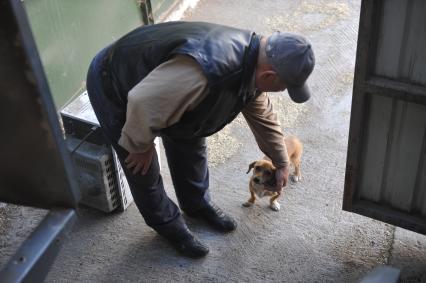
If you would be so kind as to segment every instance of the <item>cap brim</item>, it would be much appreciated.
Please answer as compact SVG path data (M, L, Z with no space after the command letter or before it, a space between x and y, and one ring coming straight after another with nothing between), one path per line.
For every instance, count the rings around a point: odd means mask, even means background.
M302 103L307 101L310 97L310 90L307 84L306 83L301 86L288 86L287 88L289 95L294 102L298 103Z

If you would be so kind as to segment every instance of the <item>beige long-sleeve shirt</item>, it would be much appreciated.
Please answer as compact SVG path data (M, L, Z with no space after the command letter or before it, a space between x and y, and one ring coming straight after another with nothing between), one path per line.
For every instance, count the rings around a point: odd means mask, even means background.
M119 143L124 148L130 152L144 152L149 149L160 130L177 123L185 112L192 109L198 105L208 93L207 80L199 64L189 56L178 55L160 65L152 71L140 82L129 91L128 98L126 120ZM288 165L288 157L280 125L267 93L263 93L247 105L242 112L254 136L259 147L272 161L279 168Z

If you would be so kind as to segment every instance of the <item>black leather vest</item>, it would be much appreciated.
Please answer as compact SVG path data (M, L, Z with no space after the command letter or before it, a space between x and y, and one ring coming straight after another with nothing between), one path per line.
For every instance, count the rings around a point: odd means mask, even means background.
M208 136L222 129L225 125L233 120L247 103L259 94L249 89L254 74L260 41L259 37L252 32L214 24L198 22L168 22L159 24L139 27L121 38L110 47L108 54L108 64L110 83L110 94L113 100L122 107L126 106L128 92L150 72L159 65L166 61L176 54L183 54L193 57L201 66L208 80L209 93L203 101L192 110L185 113L179 122L161 131L162 134L178 138L187 138Z

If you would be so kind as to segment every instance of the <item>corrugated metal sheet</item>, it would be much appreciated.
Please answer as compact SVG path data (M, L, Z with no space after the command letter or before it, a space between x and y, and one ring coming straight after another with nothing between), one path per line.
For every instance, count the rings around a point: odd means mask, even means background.
M397 80L426 85L426 54L425 50L426 44L426 1L422 0L412 0L408 1L392 0L385 0L381 9L381 20L378 34L377 55L375 62L375 74L392 78Z
M364 0L362 5L355 77L345 186L344 209L355 212L426 234L426 47L426 1L420 0L401 1L397 0L369 1Z
M360 198L389 205L400 210L407 212L416 211L426 218L426 202L424 169L422 168L425 163L426 106L377 95L370 95L366 134L361 166L360 183Z

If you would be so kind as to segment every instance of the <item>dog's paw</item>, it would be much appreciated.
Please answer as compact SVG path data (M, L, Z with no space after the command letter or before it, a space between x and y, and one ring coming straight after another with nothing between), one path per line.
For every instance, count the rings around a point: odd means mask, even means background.
M273 202L270 206L270 208L274 211L279 211L280 209L280 204L277 202Z
M254 204L253 203L248 201L244 203L243 202L242 206L246 207L250 207Z
M295 175L291 175L291 181L295 183L296 183L302 180L301 179L300 177Z

